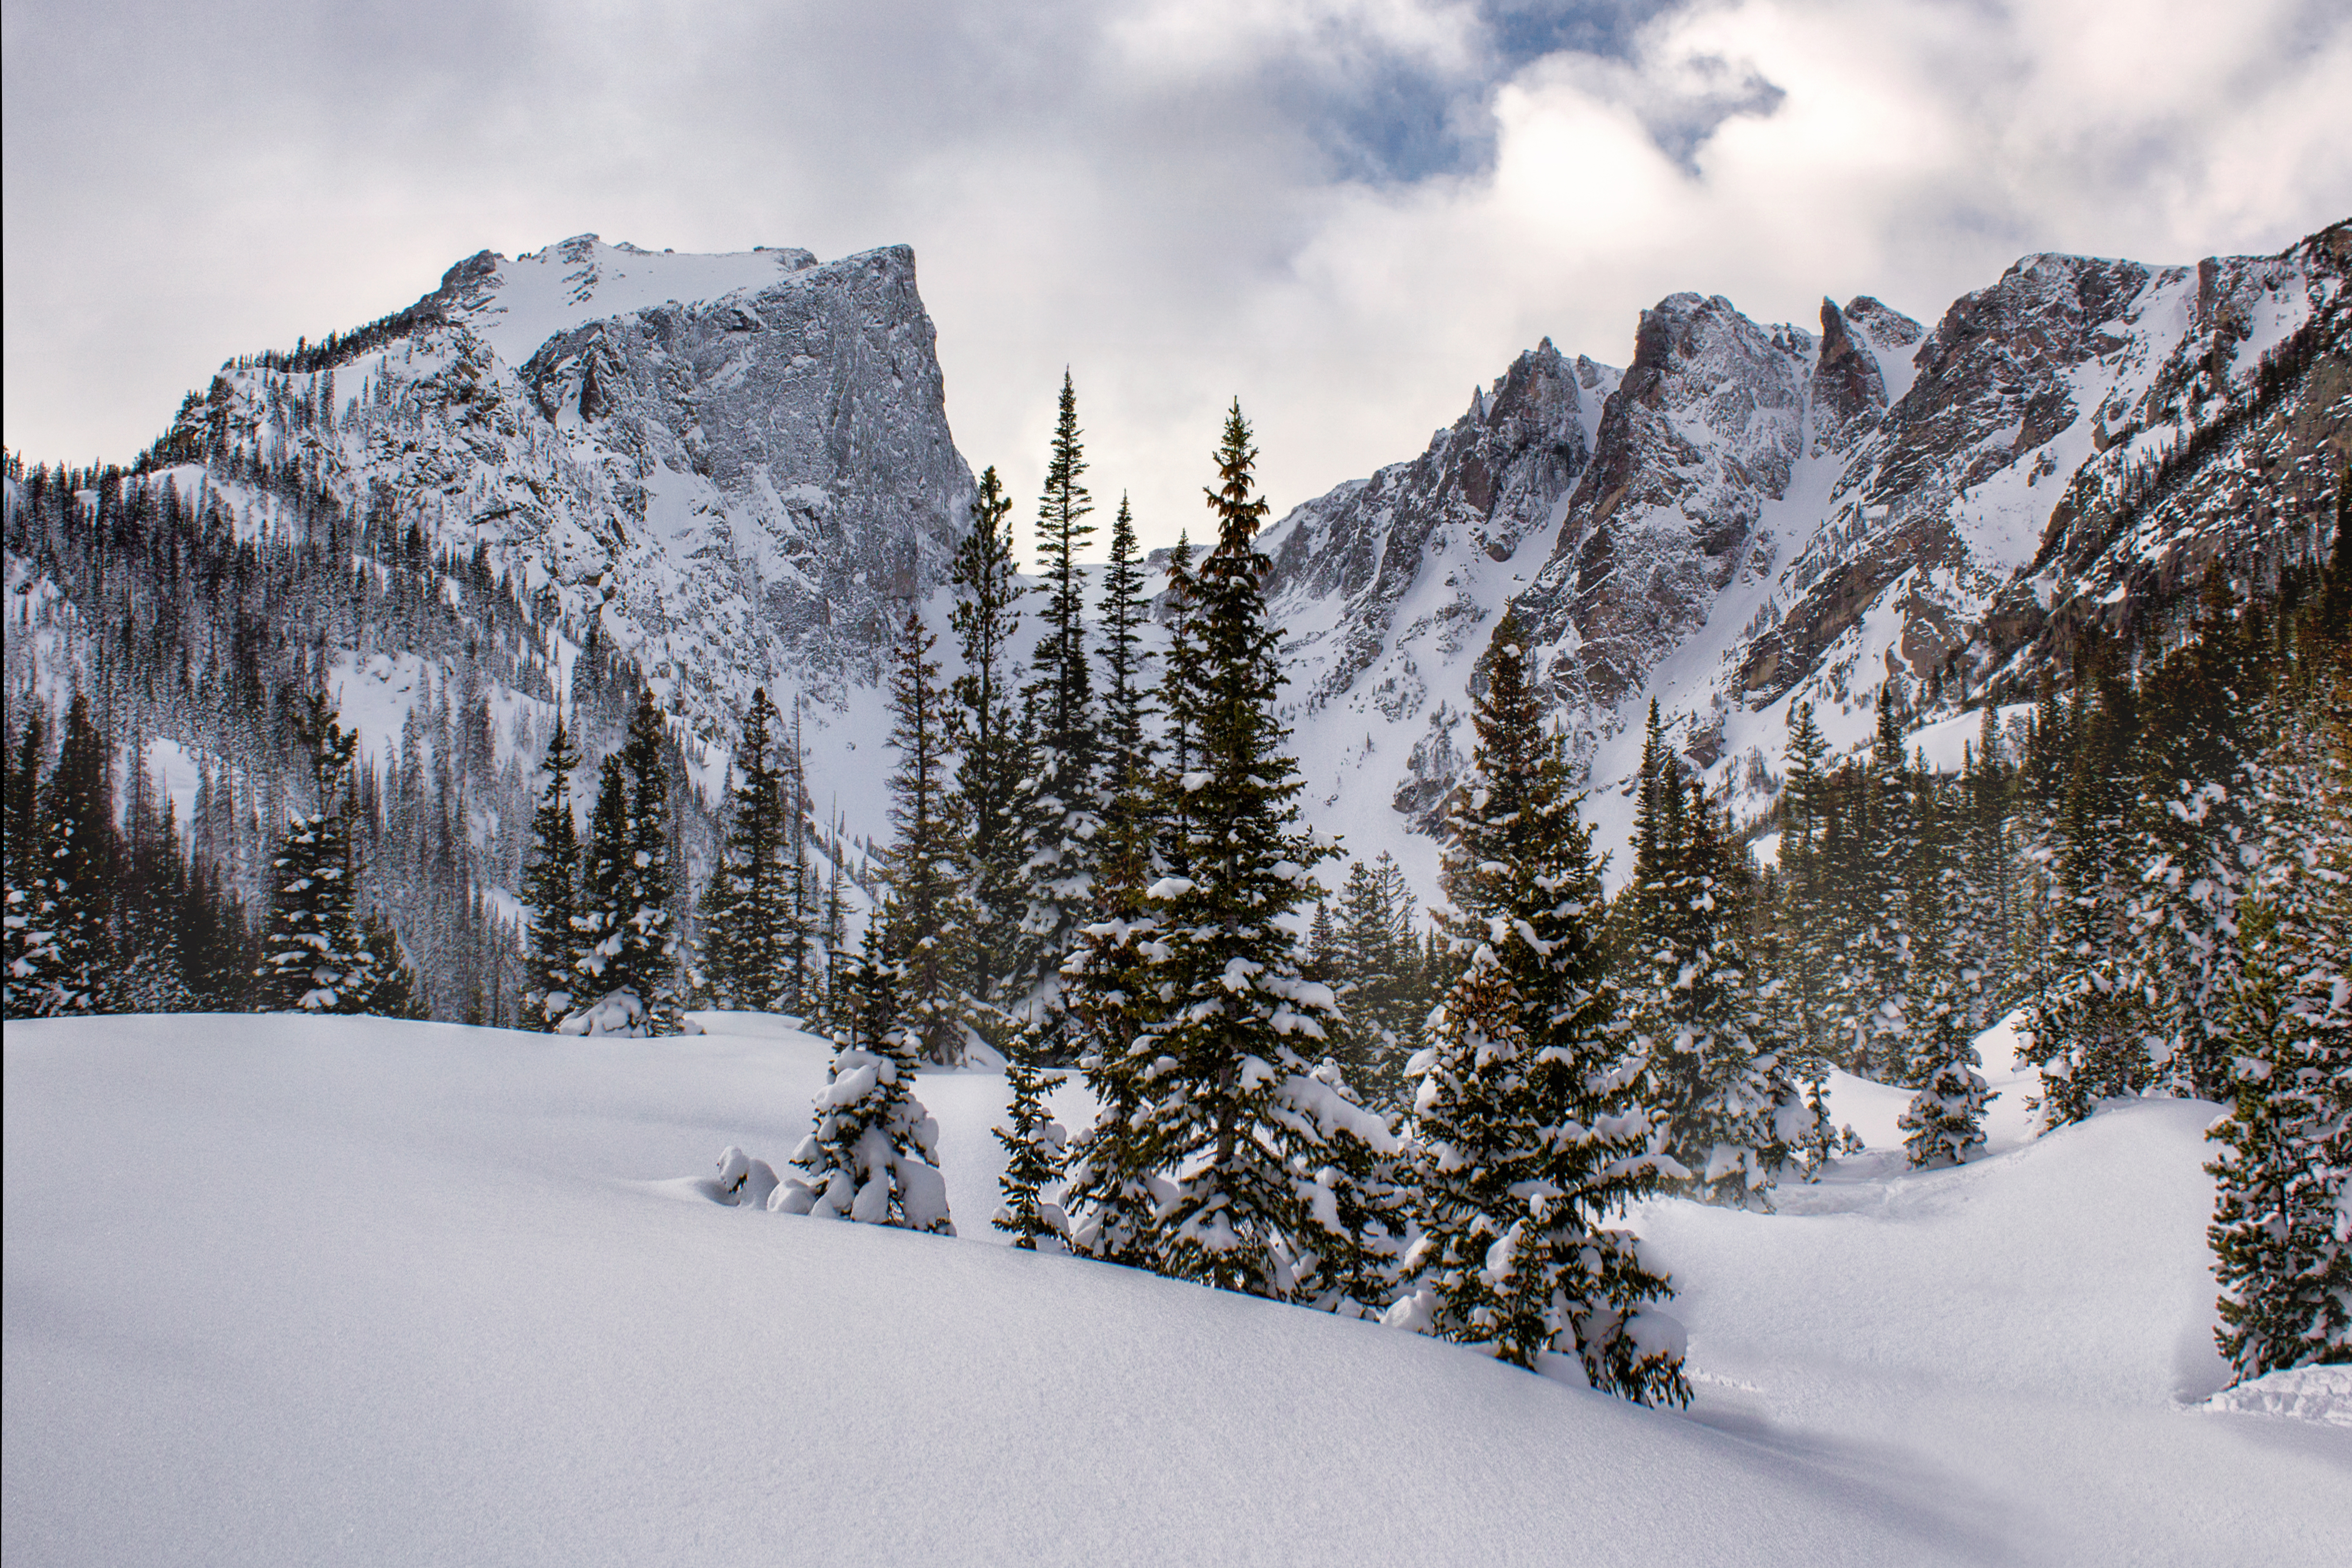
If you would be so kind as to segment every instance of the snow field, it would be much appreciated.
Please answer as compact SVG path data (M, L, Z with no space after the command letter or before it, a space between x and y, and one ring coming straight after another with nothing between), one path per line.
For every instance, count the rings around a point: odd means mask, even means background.
M1004 1083L996 1072L924 1073L915 1091L938 1118L958 1240L721 1207L703 1195L722 1146L778 1164L804 1131L827 1050L772 1019L705 1014L705 1037L597 1042L369 1019L179 1016L12 1025L5 1040L5 1397L0 1479L10 1563L1541 1563L2327 1562L2351 1552L2352 1431L2316 1420L2184 1408L2219 1387L2202 1255L2201 1105L2147 1103L1959 1171L1874 1181L1857 1162L1773 1217L1653 1203L1639 1223L1677 1274L1701 1395L1690 1415L1644 1411L1413 1336L1084 1262L990 1246ZM1084 1090L1065 1087L1056 1114L1083 1126Z

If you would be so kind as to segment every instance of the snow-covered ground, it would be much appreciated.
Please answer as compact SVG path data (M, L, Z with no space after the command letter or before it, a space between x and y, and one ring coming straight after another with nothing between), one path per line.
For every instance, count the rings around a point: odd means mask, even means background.
M1874 1148L1763 1216L1653 1202L1637 1217L1678 1282L1698 1397L1689 1413L1644 1411L1404 1333L989 1243L1003 1080L992 1072L924 1075L961 1237L951 1240L719 1206L700 1179L726 1143L779 1162L802 1134L824 1048L770 1019L711 1016L709 1036L650 1042L586 1041L389 1021L189 1016L11 1025L5 1037L5 1417L0 1468L9 1563L2345 1563L2352 1558L2352 1380L2311 1373L2206 1402L2227 1379L2210 1348L2201 1104L2137 1103L2034 1142L2005 1101L1990 1157L1957 1172L1906 1175L1890 1149L1895 1091L1842 1079L1835 1109Z

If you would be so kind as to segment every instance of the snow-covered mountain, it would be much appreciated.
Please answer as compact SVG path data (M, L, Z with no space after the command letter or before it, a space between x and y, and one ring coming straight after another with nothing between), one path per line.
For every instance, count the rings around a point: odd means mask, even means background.
M351 336L290 356L235 363L185 407L168 447L215 471L242 446L313 465L322 488L359 510L385 507L441 551L489 545L498 564L553 588L575 625L593 616L700 735L722 738L752 684L781 681L830 700L876 678L890 606L936 587L965 521L972 479L950 438L932 325L918 294L912 251L893 246L824 264L802 248L691 257L606 244L591 234L511 259L485 251L452 268L433 295Z
M1392 838L1397 815L1425 828L1466 759L1472 672L1506 606L1513 609L1592 788L1604 846L1622 837L1644 710L1655 697L1682 756L1752 812L1773 792L1790 705L1812 701L1833 744L1859 745L1890 680L1922 720L1982 695L2029 697L2042 668L2072 660L2086 635L2160 632L2217 559L2235 581L2262 583L2325 545L2334 489L2352 445L2352 345L2345 288L2352 225L2336 225L2273 258L2213 258L2190 268L2038 255L1956 302L1931 331L1869 297L1822 304L1819 330L1753 322L1725 298L1676 293L1643 313L1625 371L1564 358L1548 341L1516 361L1423 456L1300 505L1268 532L1277 619L1294 630L1291 715L1318 802L1359 844ZM1433 847L1422 843L1407 858L1426 876Z
M2257 582L2316 552L2352 437L2347 292L2352 225L2336 225L2277 255L2172 266L2032 256L1926 327L1869 297L1822 305L1818 327L1758 324L1724 298L1676 293L1641 315L1623 371L1542 343L1520 356L1419 455L1298 506L1267 532L1273 601L1295 664L1287 700L1314 819L1360 857L1393 849L1426 895L1433 889L1435 815L1467 758L1472 673L1506 606L1514 608L1591 788L1604 847L1622 840L1643 710L1656 698L1676 748L1751 814L1770 799L1791 704L1812 701L1833 744L1861 744L1891 679L1923 721L1985 694L2015 700L2091 641L2158 632L2190 602L2210 560ZM473 562L479 592L511 584L532 626L486 693L500 752L529 767L582 647L635 659L694 739L688 752L709 792L751 686L806 697L813 788L822 816L838 802L852 837L882 833L878 654L888 619L911 602L942 623L945 568L967 520L971 472L953 447L931 325L903 246L821 264L805 249L686 257L579 237L532 254L463 260L421 301L346 336L229 363L148 456L145 475L258 542L317 529L320 496L371 541L352 569L383 572L392 539L423 557ZM415 702L475 679L470 653L386 647L366 628L320 658L378 757L395 751ZM60 629L40 645L53 699L83 635ZM58 596L12 543L11 582Z

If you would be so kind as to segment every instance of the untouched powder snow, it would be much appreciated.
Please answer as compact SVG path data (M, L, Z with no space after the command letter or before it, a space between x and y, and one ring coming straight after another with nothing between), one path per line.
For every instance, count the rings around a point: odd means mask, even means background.
M2228 1407L2210 1342L2201 1104L2137 1103L1953 1173L1869 1178L1865 1157L1766 1216L1654 1202L1639 1221L1679 1283L1699 1398L1689 1414L1644 1411L1418 1337L990 1242L1004 1081L993 1071L922 1075L961 1237L953 1240L722 1206L707 1196L723 1147L777 1163L803 1132L825 1048L775 1020L710 1014L706 1037L599 1042L378 1020L187 1016L11 1025L5 1038L5 1394L0 1477L10 1563L1782 1563L2344 1562L2351 1554L2352 1430L2309 1415L2320 1387Z

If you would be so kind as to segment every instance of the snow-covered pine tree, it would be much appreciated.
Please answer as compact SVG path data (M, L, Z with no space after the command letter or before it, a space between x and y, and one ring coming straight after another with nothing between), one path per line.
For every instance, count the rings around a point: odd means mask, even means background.
M582 921L587 940L581 965L585 977L560 1029L569 1034L649 1036L676 1032L676 1001L672 992L676 966L675 887L664 718L649 689L641 690L623 749L603 763L583 881Z
M890 679L891 746L898 754L898 767L888 781L895 840L883 857L882 870L889 890L883 944L893 963L899 1027L912 1057L938 1065L961 1066L980 1037L973 1021L980 1010L970 995L968 952L975 920L969 899L963 797L949 786L949 712L933 653L938 638L924 625L919 609L910 609L893 649Z
M113 813L112 751L92 721L88 699L78 690L69 702L57 763L44 791L47 885L54 954L46 980L48 994L40 1010L48 1016L114 1010L111 925L114 889L121 868Z
M1441 922L1463 958L1433 1026L1432 1042L1416 1056L1417 1200L1423 1233L1411 1258L1416 1288L1391 1311L1391 1321L1489 1347L1498 1357L1531 1369L1549 1351L1578 1358L1593 1385L1645 1403L1690 1397L1680 1369L1679 1331L1645 1306L1670 1295L1669 1281L1643 1264L1634 1236L1608 1223L1657 1181L1650 1115L1633 1096L1640 1074L1607 973L1600 875L1557 737L1543 733L1541 703L1527 681L1516 616L1507 610L1486 655L1486 681L1472 714L1478 741L1470 771L1453 801L1443 874L1453 907Z
M2126 880L2128 939L2120 985L2145 1001L2144 1024L2162 1081L2176 1093L2225 1100L2233 1091L2231 1057L2218 1037L2233 990L2237 910L2249 891L2257 849L2250 773L2264 717L2272 717L2254 650L2248 647L2219 563L2209 568L2193 640L2163 660L2142 685L2135 827L2126 854L2138 873Z
M1066 1158L1066 1131L1046 1109L1044 1095L1058 1079L1017 1058L1008 1061L1005 1074L1012 1090L1008 1128L993 1129L993 1134L1007 1153L1007 1164L999 1183L1003 1203L992 1220L992 1228L1013 1235L1014 1248L1065 1250L1069 1228L1062 1205L1051 1195Z
M2303 1363L2352 1363L2352 654L2337 648L2317 710L2289 725L2252 773L2263 868L2238 919L2239 960L2231 976L2231 1004L2220 1037L2234 1066L2229 1112L2208 1132L2223 1148L2208 1169L2218 1179L2216 1206L2209 1235L2221 1289L2217 1341L2242 1379Z
M1022 590L1017 581L1013 534L1008 520L1012 505L992 466L982 474L971 512L972 529L960 547L950 574L956 597L950 623L959 643L962 670L953 682L953 746L960 755L955 780L969 836L969 880L973 920L970 953L972 994L989 1006L1009 1014L1025 1000L1039 978L1021 930L1027 912L1031 816L1027 796L1032 769L1019 704L1021 671L1010 652L1019 626Z
M955 1234L937 1154L938 1123L912 1094L917 1067L892 1016L889 969L869 924L864 954L843 961L854 1002L845 1009L827 1085L815 1100L815 1126L798 1147L769 1205L776 1212L853 1220L949 1236Z
M1171 782L1182 800L1181 871L1145 890L1150 940L1131 943L1134 980L1116 1004L1098 989L1089 1006L1130 1009L1138 1024L1124 1058L1103 1070L1134 1098L1105 1104L1099 1117L1125 1116L1125 1126L1095 1128L1086 1171L1073 1182L1073 1203L1100 1204L1140 1173L1165 1185L1142 1252L1156 1271L1262 1296L1360 1311L1379 1305L1355 1294L1376 1270L1364 1258L1391 1238L1366 1215L1380 1158L1396 1147L1388 1126L1314 1063L1338 1018L1330 990L1300 976L1297 939L1284 920L1311 895L1313 867L1335 853L1297 826L1298 778L1273 707L1282 678L1278 633L1266 623L1262 584L1270 563L1254 542L1266 506L1255 497L1249 429L1236 404L1228 416L1217 458L1220 484L1208 494L1221 533L1190 592L1199 675L1163 697L1191 737L1190 768Z
M1780 868L1779 1000L1783 1019L1784 1063L1791 1079L1804 1087L1806 1111L1801 1140L1808 1175L1816 1175L1834 1152L1836 1133L1826 1110L1826 1075L1839 1057L1832 1014L1832 953L1828 944L1834 899L1823 842L1829 812L1829 782L1822 770L1829 751L1809 701L1794 705L1786 749L1778 862Z
M2139 1094L2155 1078L2146 1044L2141 999L2129 989L2127 934L2128 816L2134 793L2130 754L2138 730L2137 696L2128 680L2103 665L2077 689L2063 731L2072 756L2048 848L2052 875L2049 917L2052 972L2032 992L2028 1026L2045 1087L2044 1121L2051 1128L2087 1118L2103 1099Z
M579 939L581 855L572 805L571 775L583 760L561 715L540 764L546 779L532 822L532 848L524 871L523 897L530 909L524 1014L537 1026L551 1031L572 1009L572 993L578 983L582 946Z
M1339 1059L1349 1079L1369 1103L1385 1105L1396 1099L1406 1082L1405 1063L1429 1011L1422 988L1412 897L1394 858L1384 851L1372 862L1355 862L1339 895L1339 911L1334 922L1331 966L1348 1013Z
M1990 1088L1975 1068L1981 1064L1972 1040L1989 1024L1990 954L1936 775L1922 766L1914 769L1913 816L1918 840L1908 875L1911 985L1910 1054L1905 1079L1919 1089L1898 1121L1914 1169L1961 1163L1984 1142L1982 1121Z
M1064 994L1080 1048L1079 1067L1098 1107L1094 1121L1070 1146L1064 1169L1072 1250L1127 1266L1152 1267L1151 1245L1160 1203L1168 1193L1150 1121L1139 1114L1148 1090L1143 1077L1156 1063L1138 1050L1146 1028L1164 1015L1149 960L1160 921L1147 892L1181 860L1184 795L1177 782L1192 753L1186 713L1181 703L1170 710L1170 757L1180 773L1129 772L1119 802L1108 812L1097 896L1100 917L1081 929L1080 947L1063 966ZM1163 689L1172 690L1200 669L1188 626L1195 596L1189 542L1180 537L1171 573L1177 648Z
M1107 839L1133 838L1142 831L1142 823L1119 820L1147 815L1156 746L1150 721L1156 708L1149 668L1154 658L1143 646L1142 629L1150 620L1142 561L1130 506L1124 493L1112 526L1108 559L1101 596L1102 647L1105 670L1105 746L1102 772L1108 793Z
M1921 855L1916 781L1902 742L1897 685L1891 678L1878 697L1876 734L1867 774L1868 826L1859 840L1863 871L1854 887L1862 916L1855 942L1848 949L1850 1014L1855 1032L1853 1047L1858 1072L1880 1081L1899 1085L1908 1078L1913 1028L1912 872Z
M48 1011L53 999L52 982L58 965L54 903L49 882L50 842L41 796L47 767L47 714L35 704L21 735L11 734L6 749L5 901L5 1015L11 1018L40 1016Z
M295 736L310 761L310 810L293 816L273 867L273 900L257 977L259 1010L416 1016L415 981L389 922L374 910L363 919L356 907L357 868L351 839L352 800L357 734L341 728L334 706L322 689L301 700Z
M790 986L789 938L799 917L792 898L792 868L786 859L790 832L785 781L773 755L781 715L762 687L755 689L740 725L727 837L703 901L713 924L705 926L710 988L730 1006L761 1012L780 1010Z
M784 904L789 916L781 942L782 989L777 1005L784 1011L805 1019L815 1005L819 908L818 879L811 849L812 824L800 698L796 695L793 728L782 753L781 781L786 810Z
M1986 1142L1982 1119L1991 1096L1985 1079L1976 1069L1981 1063L1971 1039L1943 1017L1930 1023L1929 1048L1934 1054L1922 1061L1924 1084L1898 1119L1897 1127L1906 1133L1905 1147L1912 1168L1933 1168L1962 1163Z
M1078 927L1092 915L1103 797L1097 713L1086 643L1084 573L1076 558L1096 530L1086 519L1092 510L1071 378L1066 372L1037 521L1038 588L1047 600L1032 685L1038 720L1028 877L1030 894L1023 928L1037 956L1040 991L1030 1005L1028 1049L1043 1060L1060 1061L1071 1055L1068 1020L1060 999L1062 962L1077 944Z
M1644 1058L1643 1097L1657 1119L1658 1148L1672 1163L1665 1185L1712 1203L1765 1207L1798 1128L1799 1092L1787 1079L1771 1044L1760 978L1750 969L1740 943L1742 922L1731 851L1699 776L1686 786L1672 777L1660 782L1657 845L1660 881L1643 900L1654 922L1642 940L1648 965L1631 1008Z

